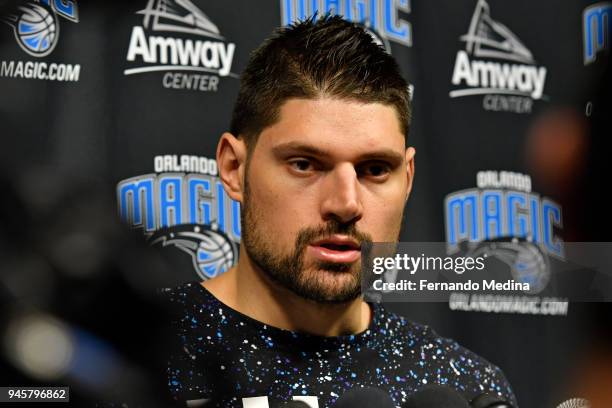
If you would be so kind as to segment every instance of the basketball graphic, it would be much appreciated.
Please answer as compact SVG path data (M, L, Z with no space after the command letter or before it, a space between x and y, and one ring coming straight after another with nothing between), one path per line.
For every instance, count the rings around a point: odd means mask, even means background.
M15 24L15 35L18 42L22 49L31 55L38 57L45 56L52 52L56 45L59 37L59 26L57 18L54 12L45 5L32 3L27 6L19 7L22 12Z
M191 256L193 266L196 272L201 279L209 279L224 273L234 265L238 257L238 249L237 245L215 226L187 224L183 224L163 229L157 231L148 239L151 246L155 246L166 247L173 246L183 251Z
M550 280L551 274L550 262L548 257L537 244L525 238L511 237L501 237L480 242L473 248L467 251L467 255L473 257L483 256L485 253L489 256L495 257L510 267L511 274L515 281L523 283L529 283L530 289L524 292L528 294L537 294L546 288Z
M218 232L213 230L203 231L199 237L200 241L196 256L197 261L195 263L200 276L205 279L214 277L230 269L234 264L236 256L236 250L229 239L225 237Z

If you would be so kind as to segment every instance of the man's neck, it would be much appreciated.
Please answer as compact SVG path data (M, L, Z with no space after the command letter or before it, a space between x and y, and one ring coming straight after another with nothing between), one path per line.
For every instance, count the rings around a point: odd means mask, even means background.
M308 333L323 336L335 336L355 334L366 330L371 320L371 311L369 305L360 297L351 302L339 304L329 304L319 303L305 299L271 281L253 265L248 257L241 253L239 264L218 277L203 282L202 285L224 304L254 319L271 326L283 329Z

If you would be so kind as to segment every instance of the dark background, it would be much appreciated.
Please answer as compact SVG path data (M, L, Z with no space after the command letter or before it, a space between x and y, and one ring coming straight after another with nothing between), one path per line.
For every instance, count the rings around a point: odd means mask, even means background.
M79 82L0 77L0 161L2 196L0 283L6 322L18 314L12 310L37 307L106 339L137 361L143 362L145 351L133 345L155 324L155 307L131 312L135 297L151 303L144 290L199 279L188 256L174 247L149 251L139 230L127 234L118 224L116 186L121 180L152 173L154 155L183 154L214 158L218 137L226 130L240 81L235 77L220 77L218 91L164 89L161 72L125 76L123 70L146 64L125 61L132 28L142 23L147 0L114 2L78 1L79 23L59 17L59 40L52 54L40 58L29 55L17 45L12 26L0 23L0 60L81 64ZM563 209L563 228L556 233L567 241L608 241L610 215L604 197L609 172L608 143L609 82L606 78L607 57L602 51L590 65L583 62L583 10L596 1L488 1L491 18L505 25L533 54L536 66L546 66L545 99L534 101L531 113L496 112L483 109L481 95L449 99L456 54L466 46L459 38L467 33L477 0L429 1L411 0L410 11L397 14L412 27L412 46L389 41L391 52L414 89L413 120L408 142L417 149L415 185L406 210L403 241L445 241L444 198L454 191L476 187L476 173L482 170L513 171L532 176L532 190L559 203ZM589 362L599 343L606 347L607 307L602 304L570 304L568 316L539 316L451 311L447 304L390 304L395 311L431 326L442 335L451 337L501 367L510 381L522 407L551 407L577 394L581 367ZM285 0L272 1L224 0L215 1L191 0L219 29L224 41L236 44L231 73L238 75L245 66L250 52L282 22L281 5ZM36 380L7 363L2 385L31 384ZM207 40L201 36L158 32L152 35ZM0 11L9 15L20 2L3 2ZM522 63L492 58L479 58L493 62L516 64ZM544 148L533 150L534 140L542 137ZM378 1L381 10L400 2ZM132 328L135 315L148 315ZM569 159L558 152L569 150Z

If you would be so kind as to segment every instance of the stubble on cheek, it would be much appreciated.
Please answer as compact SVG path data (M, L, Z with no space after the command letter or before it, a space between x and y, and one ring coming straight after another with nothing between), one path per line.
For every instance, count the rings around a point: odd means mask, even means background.
M322 303L340 303L355 299L361 292L361 265L360 261L349 264L323 262L308 258L307 253L308 246L317 239L337 233L348 234L359 242L367 241L371 239L368 235L357 231L354 224L343 225L333 221L318 227L305 227L299 230L295 236L292 248L284 250L281 248L287 246L287 242L279 242L279 235L266 229L266 220L274 214L264 214L258 206L247 184L245 190L242 221L242 244L250 258L265 275L273 281L302 297Z

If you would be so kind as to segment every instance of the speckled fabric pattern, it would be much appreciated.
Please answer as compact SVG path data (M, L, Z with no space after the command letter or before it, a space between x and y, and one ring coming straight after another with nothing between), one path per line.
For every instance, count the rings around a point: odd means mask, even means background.
M453 341L439 336L427 326L416 324L388 311L380 304L369 304L373 309L373 318L367 331L355 335L332 337L324 337L284 330L266 325L224 305L197 282L185 284L177 288L164 290L163 294L176 309L177 317L171 326L176 335L176 344L170 352L168 370L168 384L173 397L178 401L206 399L210 401L206 406L243 408L243 398L267 397L269 406L274 407L297 396L316 396L319 408L332 407L335 401L346 391L359 386L376 387L387 392L397 406L403 404L409 396L427 384L440 384L453 387L469 399L486 392L498 395L517 405L509 384L500 369Z

